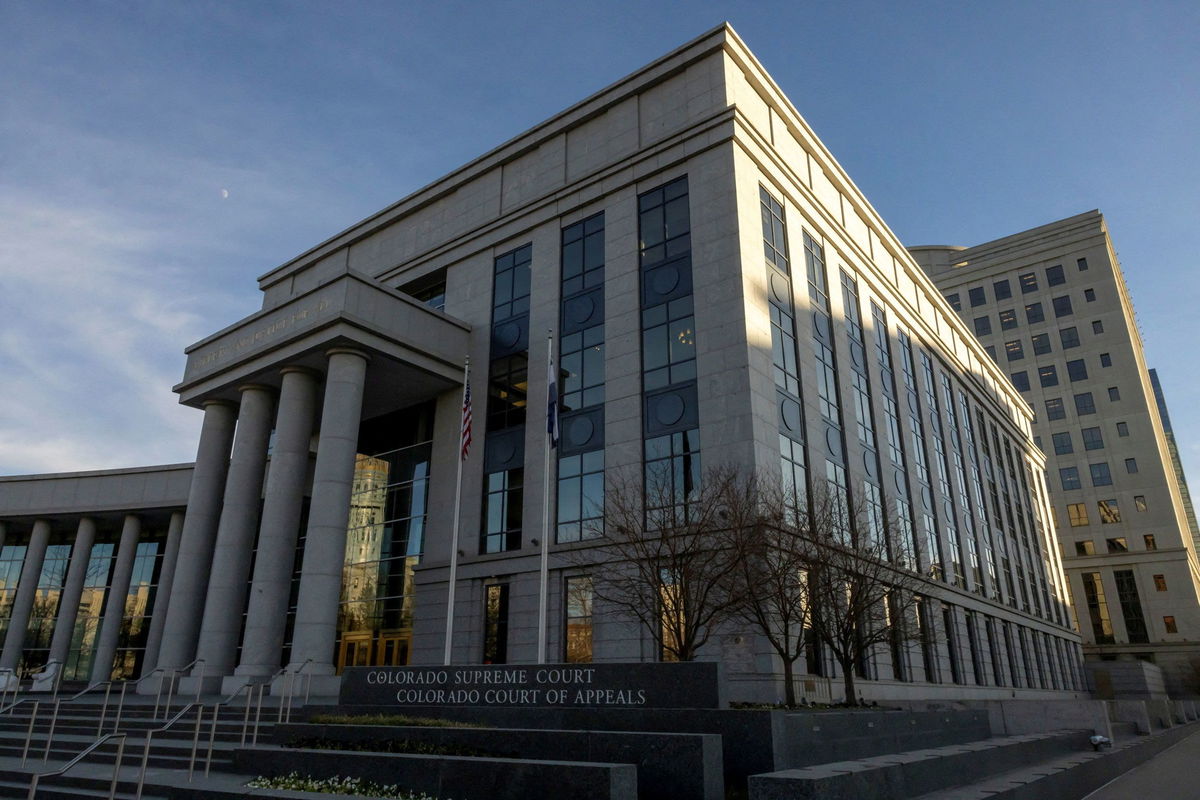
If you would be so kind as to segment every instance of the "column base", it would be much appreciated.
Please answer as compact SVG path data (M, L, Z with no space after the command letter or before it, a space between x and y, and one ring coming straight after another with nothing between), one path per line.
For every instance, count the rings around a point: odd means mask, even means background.
M59 664L52 662L47 664L43 671L36 673L33 677L31 692L52 692L56 687L58 675L61 668Z
M265 682L269 675L262 675L236 674L235 675L225 676L221 682L220 692L223 697L230 697L242 690L247 686L260 684ZM244 699L246 695L243 691L241 695L242 701L235 698L234 703L239 705Z
M146 696L153 695L160 695L164 696L169 693L173 693L171 683L175 682L175 692L178 692L178 679L169 673L164 672L153 676L148 676L143 680L135 685L137 694Z
M201 697L208 695L216 695L222 691L222 683L225 676L215 674L200 676L188 676L180 678L176 691L176 697L181 699Z
M293 706L303 705L306 699L319 698L326 699L339 697L340 692L342 676L330 674L326 675L310 674L306 673L301 675L287 674L275 678L271 684L270 695L277 697L284 697L290 692L293 702Z

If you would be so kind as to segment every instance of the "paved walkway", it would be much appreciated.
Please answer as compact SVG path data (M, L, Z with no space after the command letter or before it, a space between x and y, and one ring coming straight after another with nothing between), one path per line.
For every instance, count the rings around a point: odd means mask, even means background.
M1200 731L1197 731L1146 762L1085 797L1084 800L1200 800L1200 783L1196 779L1197 767L1200 763Z

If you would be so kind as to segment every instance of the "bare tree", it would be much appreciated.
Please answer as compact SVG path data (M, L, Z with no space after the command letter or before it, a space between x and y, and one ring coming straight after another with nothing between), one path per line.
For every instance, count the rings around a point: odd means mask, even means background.
M796 706L795 664L805 653L805 629L808 625L810 607L808 573L814 550L798 522L807 518L804 500L784 490L780 481L749 475L737 477L726 485L727 533L731 549L736 556L730 576L730 595L736 615L761 633L781 660L784 676L786 706Z
M590 567L596 597L638 621L650 635L665 660L692 661L719 626L733 616L729 576L738 558L726 535L727 503L737 479L737 470L721 468L706 471L699 482L649 472L645 482L636 472L610 475L603 518L594 549L576 550L573 559Z
M854 683L857 669L879 644L900 645L920 639L913 606L925 581L910 568L898 526L881 502L873 501L866 490L850 493L824 483L813 492L807 521L801 521L802 535L811 550L806 583L811 610L809 624L814 636L827 646L842 670L847 703L854 704L857 697Z

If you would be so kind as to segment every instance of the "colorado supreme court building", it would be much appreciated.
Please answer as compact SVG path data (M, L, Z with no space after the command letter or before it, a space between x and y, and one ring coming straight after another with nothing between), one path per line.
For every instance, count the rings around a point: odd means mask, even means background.
M687 492L711 465L732 464L799 485L858 487L902 524L926 576L927 646L883 647L863 664L865 698L1031 696L1084 690L1080 655L1029 406L730 27L722 25L259 278L262 309L192 345L176 393L204 419L194 464L0 478L0 612L6 622L0 668L83 680L184 668L210 691L268 678L288 666L330 686L344 665L442 664L447 615L453 615L453 662L528 663L537 657L540 542L550 543L550 578L545 630L550 662L649 661L660 657L649 635L595 598L585 562L561 554L587 550L602 512L606 475L629 469L668 475ZM752 631L728 630L705 646L702 658L722 661L732 699L779 699L780 665ZM547 329L559 369L561 442L548 460L544 413ZM455 532L455 503L468 355L472 424ZM815 647L804 665L809 677L836 675L834 663ZM458 558L453 607L447 607L451 556Z

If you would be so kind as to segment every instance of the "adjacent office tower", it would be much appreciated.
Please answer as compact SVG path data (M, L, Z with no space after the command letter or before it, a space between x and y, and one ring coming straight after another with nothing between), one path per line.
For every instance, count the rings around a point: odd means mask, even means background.
M1153 373L1148 371L1130 297L1102 215L1093 211L972 247L929 246L908 248L1034 410L1036 440L1047 456L1047 479L1075 609L1088 658L1095 661L1139 660L1159 664L1171 692L1193 692L1193 658L1200 654L1200 615L1196 547L1164 423L1164 405L1156 403ZM1101 679L1095 688L1103 694L1108 688Z

